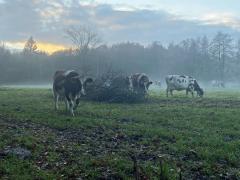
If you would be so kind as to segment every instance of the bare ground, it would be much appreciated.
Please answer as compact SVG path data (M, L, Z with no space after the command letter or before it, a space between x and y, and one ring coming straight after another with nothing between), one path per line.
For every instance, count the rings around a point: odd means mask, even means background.
M45 147L41 149L33 159L34 162L38 169L45 170L50 170L65 178L89 178L88 174L81 170L82 164L76 156L83 156L92 157L93 166L99 171L101 175L98 179L122 179L121 175L118 174L118 170L111 167L103 160L110 155L112 156L117 155L126 159L133 165L131 158L134 155L140 164L147 161L157 163L162 160L170 162L178 167L182 172L183 177L190 179L213 179L217 178L226 179L237 179L236 175L220 173L225 167L225 163L223 162L216 165L216 170L211 177L201 169L203 169L203 165L196 152L192 151L181 156L169 151L167 147L163 145L160 138L149 139L150 143L146 144L142 143L143 137L140 135L134 135L128 136L119 128L106 129L105 126L85 129L59 129L40 124L34 123L30 121L21 121L2 116L0 116L0 132L2 133L6 132L11 134L12 137L23 136L29 136L38 137L38 142L33 143L29 148L33 153L39 144ZM56 152L59 156L58 161L49 162L48 157L50 152ZM22 146L19 142L12 141L7 148ZM77 166L79 167L72 172L66 172L65 169L69 166ZM134 170L130 170L125 173L130 173L126 176L134 177ZM174 137L170 138L166 139L170 143L174 143L175 141ZM128 123L132 119L120 119L124 123ZM0 158L4 158L4 154L2 152ZM174 103L179 102L176 100L169 102ZM158 171L152 173L158 176ZM0 172L0 175L4 175L4 172ZM231 101L226 101L225 103L231 103ZM52 138L48 138L50 134ZM191 161L191 166L188 162ZM79 146L82 148L75 148Z

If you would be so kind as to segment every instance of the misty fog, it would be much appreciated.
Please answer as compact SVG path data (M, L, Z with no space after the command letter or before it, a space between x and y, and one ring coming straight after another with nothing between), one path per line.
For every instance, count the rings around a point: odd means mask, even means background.
M97 77L106 72L111 71L127 75L135 73L143 72L149 75L152 80L161 82L161 89L165 86L164 80L166 75L171 74L176 74L193 76L206 87L211 87L211 82L214 80L224 81L227 88L239 86L240 69L240 40L232 38L230 34L220 32L216 32L215 37L211 39L206 36L195 38L187 39L177 43L170 43L162 46L161 42L154 42L148 45L143 45L139 43L130 42L126 42L110 45L99 43L96 46L88 47L84 50L78 51L81 47L58 51L52 54L48 54L37 49L37 42L31 37L26 43L25 47L22 51L14 52L4 46L4 42L0 48L0 84L3 86L16 85L16 87L20 85L29 85L29 87L36 85L41 85L44 87L51 87L52 77L55 71L61 69L71 69L76 70L84 76L88 76ZM160 89L158 86L156 89Z

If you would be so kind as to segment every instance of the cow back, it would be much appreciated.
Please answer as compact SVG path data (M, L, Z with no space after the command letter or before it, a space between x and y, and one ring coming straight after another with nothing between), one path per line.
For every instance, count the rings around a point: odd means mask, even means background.
M65 74L64 76L65 71L63 70L59 70L55 72L53 79L53 89L57 91L57 90L62 89L65 79Z
M190 84L194 84L195 79L191 78L193 77L182 75L168 75L166 78L166 82L169 88L170 86L172 89L181 90L186 89L188 88Z
M78 72L77 72L73 70L68 70L70 71L66 71L64 74L64 77L65 75L66 79L70 79L75 77L79 77L79 76Z
M53 78L54 82L55 80L60 78L60 80L62 76L63 78L65 71L63 70L57 70L54 75Z

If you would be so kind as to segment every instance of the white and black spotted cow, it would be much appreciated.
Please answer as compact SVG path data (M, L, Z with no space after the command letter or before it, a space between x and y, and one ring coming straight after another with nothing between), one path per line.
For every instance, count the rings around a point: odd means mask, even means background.
M202 97L204 93L203 89L201 88L197 82L197 80L189 76L181 75L168 75L165 80L166 80L167 88L166 92L168 98L168 95L169 91L171 95L173 95L173 91L175 90L179 91L184 90L186 90L186 94L187 96L190 91L193 97L194 95L194 91L196 91L198 96Z
M131 89L136 92L145 93L148 91L149 86L153 83L146 74L142 73L137 73L135 74L134 74L128 77L129 85L130 89Z
M58 104L59 98L63 98L65 102L67 112L68 111L70 111L71 115L74 116L74 111L77 107L78 106L81 95L85 95L85 89L88 83L89 83L93 82L92 78L88 78L83 81L81 79L79 75L76 71L72 70L67 71L59 70L55 72L53 80L53 92L55 104L55 108L57 111L58 107Z

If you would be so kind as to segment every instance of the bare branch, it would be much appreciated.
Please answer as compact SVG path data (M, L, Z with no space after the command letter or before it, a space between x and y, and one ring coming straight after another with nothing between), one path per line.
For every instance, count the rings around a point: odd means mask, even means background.
M72 26L72 27L68 29L65 31L67 38L69 38L72 42L75 47L75 48L79 53L88 51L89 48L95 48L101 41L97 33L89 28L90 27L82 26L76 27Z

